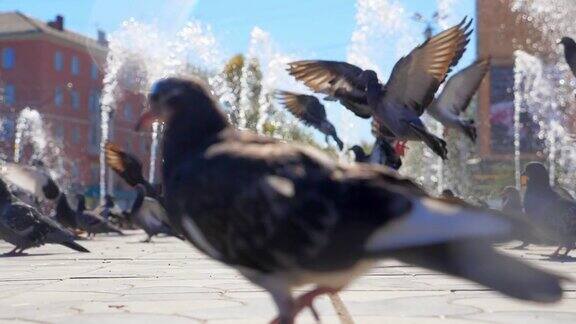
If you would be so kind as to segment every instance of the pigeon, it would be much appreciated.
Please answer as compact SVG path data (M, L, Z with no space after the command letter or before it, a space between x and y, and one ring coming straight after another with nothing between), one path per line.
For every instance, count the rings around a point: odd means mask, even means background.
M384 139L376 139L372 147L372 151L369 156L365 151L363 147L356 145L353 146L349 149L355 154L355 161L359 163L371 163L383 165L387 166L395 170L397 170L401 167L402 163L400 158L395 152L393 147Z
M329 99L337 99L347 108L362 118L369 118L373 116L390 135L398 140L411 140L424 141L433 151L444 159L447 157L446 144L443 140L429 133L419 118L432 101L435 93L453 66L457 64L462 55L469 40L471 22L465 18L461 23L440 33L413 50L410 54L396 63L388 83L384 86L379 80L375 71L362 69L349 63L332 61L308 60L289 63L288 72L315 92L327 94Z
M476 128L473 120L462 118L460 116L467 108L473 96L476 92L490 67L490 59L484 59L474 63L449 78L444 87L441 93L425 111L440 122L447 128L453 128L461 132L474 142L477 136Z
M359 67L349 63L337 61L317 60L303 60L289 63L287 71L298 80L303 82L307 86L314 92L327 95L324 99L331 101L337 100L346 108L361 118L367 119L372 117L373 112L367 102L365 85L369 74L375 74L374 70L364 70ZM383 92L385 87L380 85Z
M79 252L90 252L74 241L74 236L54 220L44 216L36 209L20 201L10 192L6 183L0 179L0 238L15 246L15 248L6 255L18 255L22 254L24 250L34 247L38 247L47 244L59 244Z
M66 194L61 193L57 201L55 210L54 217L59 223L71 230L75 231L79 229L78 222L76 218L76 213L71 207L67 198Z
M386 86L386 91L382 92L380 83L375 74L369 74L366 86L366 95L369 106L373 108L374 119L394 135L396 139L422 141L443 159L447 158L446 142L430 133L422 122L420 117L433 100L435 93L453 66L457 64L462 55L469 40L471 19L468 23L465 18L461 23L438 34L412 50L410 54L400 59L395 65Z
M138 184L143 184L146 188L147 195L151 195L157 198L159 194L158 190L144 178L142 164L137 157L124 151L118 146L108 141L105 145L105 152L106 162L129 186L134 187Z
M564 256L568 256L569 252L576 247L576 201L564 198L550 186L548 170L541 162L530 162L525 167L523 174L527 179L527 183L524 198L524 210L527 215L546 230L553 235L549 238L558 243L558 248L550 257L558 257L561 249L565 247L565 252Z
M276 94L278 99L292 115L300 120L305 124L315 128L324 134L326 143L328 143L328 136L332 137L337 144L340 150L342 150L344 145L338 136L334 125L328 121L324 105L316 97L309 95L299 94L287 91L277 91Z
M373 146L374 150L371 154L371 158L370 159L371 163L386 165L396 170L400 168L402 164L401 158L396 150L393 146L398 142L395 136L375 118L372 118L371 129L372 134L376 139L375 145Z
M107 220L119 221L123 218L123 214L121 209L115 204L114 199L111 195L108 194L104 196L104 204L99 206L94 209L94 213L95 213Z
M562 44L564 48L564 53L565 59L573 75L576 76L576 43L572 38L568 37L563 37L560 42L560 44Z
M210 257L236 269L249 280L269 292L277 307L279 316L274 323L293 323L296 315L304 308L311 307L315 297L327 293L337 293L383 258L395 258L408 263L468 279L515 298L539 302L556 302L562 297L561 277L533 267L511 256L501 254L481 238L506 234L511 225L505 220L475 209L429 197L418 185L381 166L362 163L346 164L334 160L320 150L296 143L287 143L275 139L237 130L233 127L203 82L195 79L169 78L156 81L148 97L149 107L140 117L136 126L137 130L150 126L155 119L165 122L162 156L162 172L166 204L171 220L194 246ZM303 285L313 285L312 290L297 298L292 295L293 289Z
M145 186L141 184L136 184L135 189L137 194L132 206L131 210L128 215L130 221L143 230L144 230L148 237L143 242L147 243L151 241L152 237L159 234L164 234L168 236L174 236L180 239L184 239L173 231L170 225L166 221L168 218L166 210L159 201L152 197L147 195Z
M60 193L58 185L55 182L52 177L41 162L35 162L34 165L23 165L7 162L0 165L0 175L10 184L15 186L41 200L53 200L57 199Z
M116 233L120 235L124 235L122 231L114 225L101 216L99 212L92 211L86 210L85 197L80 193L77 197L78 204L76 212L76 218L79 229L80 229L88 233L88 237L89 236L101 233Z

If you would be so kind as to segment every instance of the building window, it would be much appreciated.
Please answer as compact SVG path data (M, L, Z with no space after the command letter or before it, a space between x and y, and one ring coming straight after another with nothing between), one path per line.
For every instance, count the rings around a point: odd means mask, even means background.
M62 52L58 51L54 53L54 69L57 71L62 71L64 63L63 60L63 56Z
M78 91L71 91L71 101L72 107L73 109L78 110L80 107L80 96Z
M0 139L5 140L10 140L13 138L15 130L15 124L14 120L7 118L5 118L1 120L0 124L2 125L0 129Z
M99 147L100 143L100 129L97 124L92 124L94 125L91 125L89 137L89 145L94 148Z
M130 103L126 103L123 107L123 114L125 119L128 120L132 120L132 115L133 117L132 110L132 106Z
M10 69L14 67L15 63L15 53L13 48L4 48L2 51L2 67L5 69Z
M74 144L78 144L80 141L80 130L78 126L75 126L72 131L72 141Z
M73 75L78 75L80 71L80 62L78 57L77 56L73 56L71 62L71 71Z
M89 107L89 111L93 113L97 113L99 111L100 101L100 95L99 91L93 90L90 91L88 106Z
M95 80L98 79L98 65L96 63L92 63L91 68L91 78Z
M54 103L56 107L61 107L63 104L63 92L62 87L56 87L54 95Z
M58 125L55 129L55 137L61 142L65 141L64 140L65 134L65 130L63 125Z
M4 86L3 103L6 105L14 105L15 103L15 86L10 84L8 84Z

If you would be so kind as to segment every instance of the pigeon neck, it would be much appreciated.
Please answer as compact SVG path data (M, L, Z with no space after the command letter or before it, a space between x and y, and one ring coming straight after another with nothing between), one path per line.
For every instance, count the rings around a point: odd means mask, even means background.
M81 198L82 199L79 199L77 207L77 212L82 212L86 209L85 200Z
M192 154L200 153L207 149L210 144L212 139L219 133L229 127L226 117L215 107L197 108L199 109L179 109L170 120L166 127L163 140L163 171L164 179L167 179L169 172L175 168L181 160L186 158Z
M132 206L130 215L133 215L140 209L143 204L144 198L145 198L144 191L142 190L137 190L137 195L135 200Z

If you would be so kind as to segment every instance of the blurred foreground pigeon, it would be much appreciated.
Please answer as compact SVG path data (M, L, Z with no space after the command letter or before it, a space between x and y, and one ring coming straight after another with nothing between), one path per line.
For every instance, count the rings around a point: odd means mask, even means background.
M490 66L489 59L485 59L476 62L464 69L460 71L448 79L441 93L426 110L429 114L448 128L453 128L465 134L470 140L475 141L477 136L476 128L473 120L461 118L460 116L467 108L472 98L477 91L482 81Z
M20 201L12 195L4 181L0 179L0 238L15 246L15 248L7 255L15 255L22 254L24 250L46 244L59 244L80 252L90 252L74 241L74 236L54 220L42 215L34 208Z
M150 109L139 118L137 129L151 125L154 119L162 119L166 124L163 142L163 170L166 206L173 225L179 227L189 241L207 255L240 271L246 278L265 289L271 294L280 314L275 323L293 323L295 317L303 308L311 307L314 297L341 290L383 258L395 258L408 263L468 279L515 298L540 302L555 302L561 298L560 277L535 268L510 256L502 255L481 239L506 234L512 226L505 219L430 197L415 184L379 166L366 164L339 164L317 149L234 130L210 93L199 81L170 78L157 81L149 95ZM293 289L304 285L314 285L312 290L298 298L293 298Z
M564 53L565 59L571 71L576 78L576 43L572 38L568 37L563 37L560 42L560 44L562 44L564 48Z
M85 196L80 194L81 195L77 195L78 204L76 212L76 218L78 226L80 229L88 233L88 236L97 234L102 233L115 233L123 235L122 231L114 225L104 218L98 212L86 210Z
M562 248L565 248L564 256L567 256L570 251L576 247L576 201L564 198L550 186L549 174L544 165L539 162L531 162L526 165L523 175L528 178L524 199L524 210L536 223L541 225L546 230L554 235L548 238L558 243L558 249L551 255L554 257L558 256Z
M291 114L300 120L306 125L314 127L325 135L326 144L328 141L328 136L332 137L337 144L340 150L342 150L344 145L338 136L334 126L327 118L324 105L314 96L299 94L287 91L277 91L276 95L278 99L286 108Z
M137 194L132 206L131 210L128 215L130 221L143 230L144 230L148 237L144 242L151 242L152 237L160 234L164 234L168 236L174 236L183 239L174 232L167 221L168 217L165 209L157 199L146 195L146 189L142 184L138 184L135 188Z

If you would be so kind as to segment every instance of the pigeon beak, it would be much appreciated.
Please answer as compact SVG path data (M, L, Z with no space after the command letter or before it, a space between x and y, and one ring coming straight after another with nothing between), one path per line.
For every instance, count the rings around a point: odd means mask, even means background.
M140 117L135 127L135 131L139 132L140 131L145 128L149 128L152 124L155 121L159 119L159 116L157 112L153 110L146 110Z

